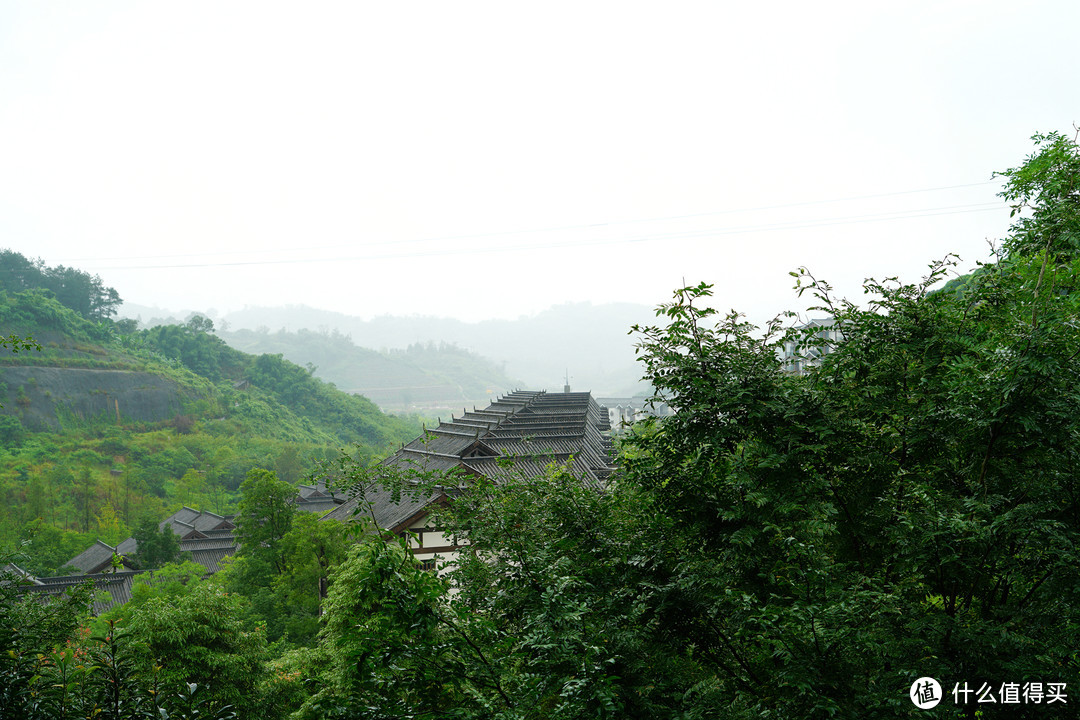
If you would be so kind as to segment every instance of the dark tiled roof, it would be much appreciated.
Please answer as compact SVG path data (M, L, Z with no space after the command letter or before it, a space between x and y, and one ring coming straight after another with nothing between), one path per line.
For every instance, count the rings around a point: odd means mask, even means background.
M225 558L236 554L237 548L235 544L231 546L223 548L212 548L195 550L190 552L190 559L194 562L205 567L208 574L216 573L220 568L220 562Z
M330 497L322 499L314 498L296 504L297 509L305 512L309 512L318 514L323 513L336 508L342 503Z
M89 581L93 583L95 591L95 598L93 602L93 613L99 615L114 607L129 602L132 596L133 579L138 573L134 571L121 571L113 573L100 573L71 576L38 578L40 584L26 586L20 590L24 593L44 598L63 596L69 589Z
M120 555L133 555L137 550L137 541L133 538L128 538L116 546L116 552Z
M178 510L159 524L159 530L163 529L166 524L174 521L184 523L191 525L195 519L201 515L201 512L189 507L185 506Z
M198 532L192 523L171 516L164 521L159 525L159 529L163 529L166 525L170 528L173 534L180 538L185 538Z
M353 497L342 504L337 506L334 510L323 515L321 519L332 519L344 522L351 519L358 505L358 501Z
M236 528L232 521L232 516L223 516L207 511L201 511L185 506L159 523L159 531L168 525L178 537L184 537L190 534L194 530L201 533L221 529L230 530Z
M181 551L185 551L185 543L208 539L226 538L235 546L234 534L235 526L229 517L184 506L159 523L159 531L168 526L181 542ZM124 558L126 567L132 566L126 558L136 554L138 545L134 538L127 538L115 548L98 539L93 546L66 563L76 568L83 574L99 573L110 567L114 553Z
M456 493L468 474L498 479L538 477L553 462L564 464L570 462L571 471L584 482L599 486L611 471L611 441L601 433L609 429L608 416L588 393L553 393L517 391L494 401L487 409L469 411L429 429L385 461L383 465L401 470L445 472L456 469L465 475L457 480L448 479L446 491L437 489L423 496L394 499L390 492L380 487L368 488L365 498L367 506L358 514L359 501L352 499L322 517L346 520L356 514L372 517L381 528L397 532L432 503L442 501Z
M113 555L120 555L123 560L124 553L98 539L92 546L67 562L66 564L75 568L82 574L91 574L98 573L112 566ZM131 548L130 552L134 552L134 541L125 541L119 545Z
M328 501L337 504L345 501L346 497L329 489L323 480L319 480L316 485L309 485L301 484L297 486L298 494L296 498L297 508L305 511L320 512L318 507L309 505L309 503L315 503L322 507Z
M426 494L417 494L403 493L400 499L395 500L390 492L380 487L371 489L363 498L353 498L324 515L322 519L333 519L346 522L356 516L366 519L373 518L375 523L381 528L388 529L396 528L420 513L428 506L444 497L445 493L437 491Z
M181 552L191 552L199 550L216 549L236 549L237 543L234 538L203 539L186 540L181 542L180 547Z
M0 569L0 586L6 585L12 583L19 585L27 584L32 585L41 585L42 583L30 573L13 563L8 563Z
M476 442L479 434L472 432L463 435L459 434L449 434L429 431L409 444L405 447L412 449L429 451L430 452L452 454L457 455Z
M192 523L195 528L201 532L205 533L212 530L231 529L235 527L226 517L207 511L203 511Z

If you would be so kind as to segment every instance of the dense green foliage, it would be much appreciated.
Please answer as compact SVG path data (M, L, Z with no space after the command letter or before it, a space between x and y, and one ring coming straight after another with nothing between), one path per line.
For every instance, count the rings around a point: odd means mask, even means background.
M82 586L64 598L46 605L29 598L18 598L17 588L20 578L6 571L6 564L13 558L0 555L0 647L3 651L0 655L0 709L6 717L15 717L17 708L30 708L41 665L39 658L70 641L85 615L91 592L90 586Z
M273 609L265 614L268 637L274 640L282 638L294 645L309 646L314 645L319 629L319 621L330 584L331 572L342 563L352 542L351 527L334 520L322 520L310 513L302 513L294 518L293 526L282 538L283 571L275 576L263 576L259 585L268 584L273 598Z
M1054 295L1036 304L1043 262L1015 260L1008 273L987 276L964 296L926 295L938 269L921 285L870 284L880 300L868 310L833 303L819 282L808 284L843 326L846 339L808 378L788 378L776 372L775 347L732 316L716 330L705 325L709 314L692 306L708 289L687 289L666 311L673 321L666 330L650 329L643 347L656 383L681 411L655 434L636 439L627 479L656 498L670 527L656 542L680 553L653 559L662 599L672 610L663 630L695 649L699 666L710 670L717 695L710 710L734 715L893 717L911 709L904 690L922 674L952 682L1075 681L1080 637L1076 476L1079 367L1073 362L1080 340L1068 319L1077 315L1076 296ZM1060 267L1062 280L1080 267ZM1012 718L1037 711L1013 709Z
M284 557L280 546L284 536L291 528L296 509L292 501L295 495L295 489L287 483L278 479L273 472L261 469L253 469L241 486L242 497L235 520L237 527L236 535L241 545L242 554L259 560L270 567L278 574L284 569Z
M343 560L350 541L348 527L334 520L321 520L314 514L297 511L294 502L296 489L278 478L272 471L253 469L241 487L242 495L235 521L241 551L218 577L228 590L246 596L252 602L249 615L265 627L270 642L282 641L292 645L311 645L318 631L318 619L329 582L330 570Z
M137 554L140 567L145 568L159 568L176 560L180 554L180 545L179 540L169 526L159 529L158 524L151 518L145 518L135 529L132 535L137 542L138 549Z
M46 290L35 288L19 293L0 292L0 326L7 330L31 333L40 338L45 335L60 334L75 341L92 342L106 340L109 336L112 325L106 322L94 322L67 308ZM34 355L25 355L17 359L24 362ZM39 345L33 349L42 350Z
M3 571L0 575L0 641L7 652L0 656L0 717L24 720L56 720L81 717L123 720L157 720L182 719L227 720L239 716L229 701L247 701L254 697L254 685L262 677L259 664L265 646L257 629L248 631L234 617L239 600L214 591L207 583L169 604L155 598L133 607L127 630L112 618L99 623L98 633L85 624L91 588L88 584L46 604L32 597L17 598L17 578ZM249 709L238 717L258 717L258 706L247 702Z
M325 665L321 688L307 703L299 717L314 720L318 718L462 717L465 698L453 688L464 681L456 651L443 632L447 609L444 605L445 583L424 570L400 544L375 541L354 546L347 561L336 574L328 597L326 623L320 638L319 652Z
M105 320L115 314L121 300L115 288L104 286L101 278L77 269L62 266L47 267L42 260L31 260L16 252L9 250L0 250L0 289L10 294L18 294L26 291L41 290L57 300L62 305L74 311L84 318L91 321Z
M247 625L243 619L244 600L242 596L227 593L212 582L200 584L174 602L159 598L152 598L131 612L124 622L125 633L130 640L135 673L143 677L155 677L162 687L180 689L190 682L207 688L216 707L233 706L241 718L260 718L258 703L252 703L266 655L266 638L263 628Z
M1076 258L1080 251L1080 147L1075 140L1056 133L1034 135L1036 151L1020 166L997 174L1008 178L1002 196L1011 204L1014 221L1004 249L1009 255L1034 256L1043 251L1049 252L1052 263Z

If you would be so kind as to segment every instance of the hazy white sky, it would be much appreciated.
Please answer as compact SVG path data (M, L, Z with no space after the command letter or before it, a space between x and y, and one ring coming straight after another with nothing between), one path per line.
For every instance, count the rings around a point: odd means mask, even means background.
M718 307L745 310L756 320L798 305L787 272L805 264L853 298L866 275L917 278L931 260L957 251L969 268L1009 223L990 173L1021 163L1035 131L1068 130L1078 120L1080 3L941 0L922 2L395 2L6 2L0 15L0 246L99 274L128 301L177 309L239 309L247 305L304 304L358 315L433 314L472 320L529 314L566 301L663 303L681 282L715 282Z

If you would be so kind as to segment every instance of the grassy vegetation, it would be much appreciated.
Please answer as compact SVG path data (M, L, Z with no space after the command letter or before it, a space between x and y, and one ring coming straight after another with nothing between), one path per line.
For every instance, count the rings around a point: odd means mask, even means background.
M368 460L421 432L417 419L387 416L367 399L342 392L278 355L252 356L230 348L212 334L210 322L198 317L188 323L137 331L131 323L87 320L42 289L0 294L0 328L6 334L35 337L42 350L16 353L0 349L0 534L0 546L23 548L26 569L41 575L59 572L64 562L99 538L113 544L127 537L142 518L160 519L183 504L224 514L235 511L241 482L252 467L269 468L291 483L302 480L318 461L338 457L343 447Z

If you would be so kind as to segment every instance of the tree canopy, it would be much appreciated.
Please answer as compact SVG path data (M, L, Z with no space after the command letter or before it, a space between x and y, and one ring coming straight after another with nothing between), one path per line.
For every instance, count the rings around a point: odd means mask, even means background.
M150 518L145 518L133 532L133 536L137 542L137 551L139 563L144 569L157 568L176 560L180 553L180 546L179 539L167 525L159 530L157 522Z
M292 527L295 510L294 498L297 491L286 482L279 480L274 472L256 468L250 471L241 486L242 498L239 504L239 512L235 519L237 530L236 534L241 544L241 554L258 558L274 569L277 575L285 570L284 552L281 546L282 540Z
M27 290L40 288L48 291L63 305L92 321L106 320L114 315L122 301L115 289L104 285L100 277L75 268L61 266L47 267L41 259L31 260L19 253L9 250L0 250L0 289L12 293L19 293Z

